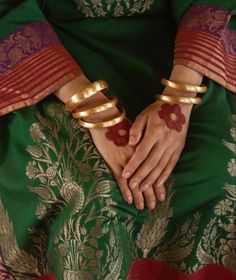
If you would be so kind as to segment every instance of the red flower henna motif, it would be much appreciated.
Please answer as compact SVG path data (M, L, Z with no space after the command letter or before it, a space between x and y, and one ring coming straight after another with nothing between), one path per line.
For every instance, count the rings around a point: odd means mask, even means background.
M108 140L113 141L113 143L117 146L125 146L128 144L129 138L129 131L132 125L131 121L130 120L126 118L120 123L108 128L106 133L105 135Z
M163 119L166 125L169 129L176 130L177 132L181 132L182 128L186 121L185 117L181 111L181 107L177 104L172 104L174 105L168 104L163 104L160 111L158 111L158 114L161 119Z

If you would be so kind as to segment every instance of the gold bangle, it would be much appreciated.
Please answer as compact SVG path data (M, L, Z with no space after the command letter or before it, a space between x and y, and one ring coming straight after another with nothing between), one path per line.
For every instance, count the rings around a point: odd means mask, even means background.
M72 112L84 99L88 98L97 93L108 89L108 85L106 81L102 80L98 80L98 81L92 83L88 86L81 90L79 92L75 94L66 102L65 107L66 105L66 110Z
M73 117L73 118L77 119L89 116L93 114L94 114L105 111L113 107L115 107L118 101L116 97L109 97L110 100L103 104L97 106L93 108L83 111L78 111L77 109L72 113Z
M203 84L199 86L177 82L176 82L162 78L161 80L161 84L165 86L179 90L184 90L189 92L200 93L205 93L207 90L207 86L203 85Z
M104 128L113 126L123 121L126 115L126 113L124 109L119 107L121 114L117 117L113 118L113 119L100 122L94 123L89 122L82 120L84 119L79 119L78 121L80 125L86 128L92 129L93 128Z
M201 98L200 97L196 97L192 98L190 97L174 96L162 95L164 94L160 95L157 95L154 97L158 100L164 101L170 103L177 102L185 104L199 104L201 102Z

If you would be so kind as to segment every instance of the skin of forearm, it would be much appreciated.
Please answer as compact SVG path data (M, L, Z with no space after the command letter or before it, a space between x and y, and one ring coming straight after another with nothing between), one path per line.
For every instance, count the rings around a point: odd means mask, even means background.
M175 65L172 70L170 78L170 80L174 80L172 81L188 84L195 85L197 86L201 84L203 79L203 75L196 71L190 68L183 65ZM167 95L186 96L191 97L195 97L197 93L193 93L181 90L178 90L167 87L166 86L163 92L163 93Z

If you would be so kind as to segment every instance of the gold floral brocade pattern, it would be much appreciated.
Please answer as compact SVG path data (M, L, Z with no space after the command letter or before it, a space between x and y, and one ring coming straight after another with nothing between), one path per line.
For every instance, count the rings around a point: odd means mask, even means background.
M116 0L118 1L110 0L94 0L90 1L84 0L74 0L77 6L77 10L81 12L85 17L105 17L109 16L116 17L127 16L131 16L137 14L142 14L150 10L154 2L154 0Z
M225 183L223 188L226 192L226 196L215 206L214 211L215 217L211 219L205 228L202 238L198 245L197 250L197 257L201 266L208 264L214 263L218 263L222 264L229 269L235 273L236 273L236 220L235 216L236 210L236 184L231 184ZM230 131L233 142L228 142L223 139L223 143L233 154L233 158L228 161L227 170L230 176L236 178L236 165L235 161L236 153L236 115L232 115L233 126ZM196 265L195 269L198 269L200 267Z
M48 114L53 119L47 119L37 112L38 122L31 125L30 134L35 144L27 146L27 150L32 157L26 168L26 174L29 178L41 182L35 186L31 187L30 191L35 193L39 196L40 200L35 213L39 220L46 220L47 223L60 213L67 207L71 209L67 219L62 221L54 239L54 255L57 259L64 280L79 279L89 280L95 279L108 280L113 279L118 280L122 272L123 251L124 247L121 237L121 232L127 235L127 240L131 240L134 222L129 214L126 221L120 223L117 213L118 203L113 198L116 185L111 176L109 170L93 145L89 136L65 111L62 104L53 104L48 107ZM60 133L64 130L68 136L64 141L61 137Z
M44 114L40 111L36 112L36 120L31 124L29 131L32 141L26 148L31 158L26 167L26 175L31 182L29 191L35 194L37 201L35 216L38 222L47 225L39 229L29 228L28 233L32 242L33 251L29 253L19 247L16 240L12 223L2 203L0 205L0 240L4 260L12 275L18 280L30 280L38 276L48 273L49 269L57 275L63 275L64 280L123 280L133 260L140 258L154 258L171 264L186 272L194 272L206 264L219 263L235 272L235 258L236 253L235 234L236 186L225 183L224 188L226 195L211 208L215 215L209 221L203 230L200 226L202 217L201 209L189 214L179 222L173 214L174 210L171 206L171 201L174 194L172 187L173 182L169 181L166 186L167 192L167 197L166 201L157 205L156 209L147 212L146 218L141 218L136 210L132 213L132 207L119 202L120 194L115 182L109 170L92 143L89 134L74 121L60 103L52 103L47 108ZM226 167L230 176L235 177L235 162L232 157ZM235 143L224 141L223 144L235 155ZM235 141L235 128L231 128L230 134ZM47 252L49 239L51 246L51 252ZM53 229L49 236L47 231L52 225ZM236 125L236 115L232 120Z

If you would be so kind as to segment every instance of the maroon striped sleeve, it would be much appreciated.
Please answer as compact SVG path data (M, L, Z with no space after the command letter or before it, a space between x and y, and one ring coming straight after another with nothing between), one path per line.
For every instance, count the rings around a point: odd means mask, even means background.
M187 66L195 70L212 79L231 91L236 92L236 30L230 29L227 27L231 17L230 11L210 5L202 4L193 4L183 17L180 23L178 32L176 38L174 65L179 64Z
M83 73L79 66L59 41L53 30L48 23L44 22L39 22L24 26L0 42L0 116L20 108L34 104L50 94L75 77Z

